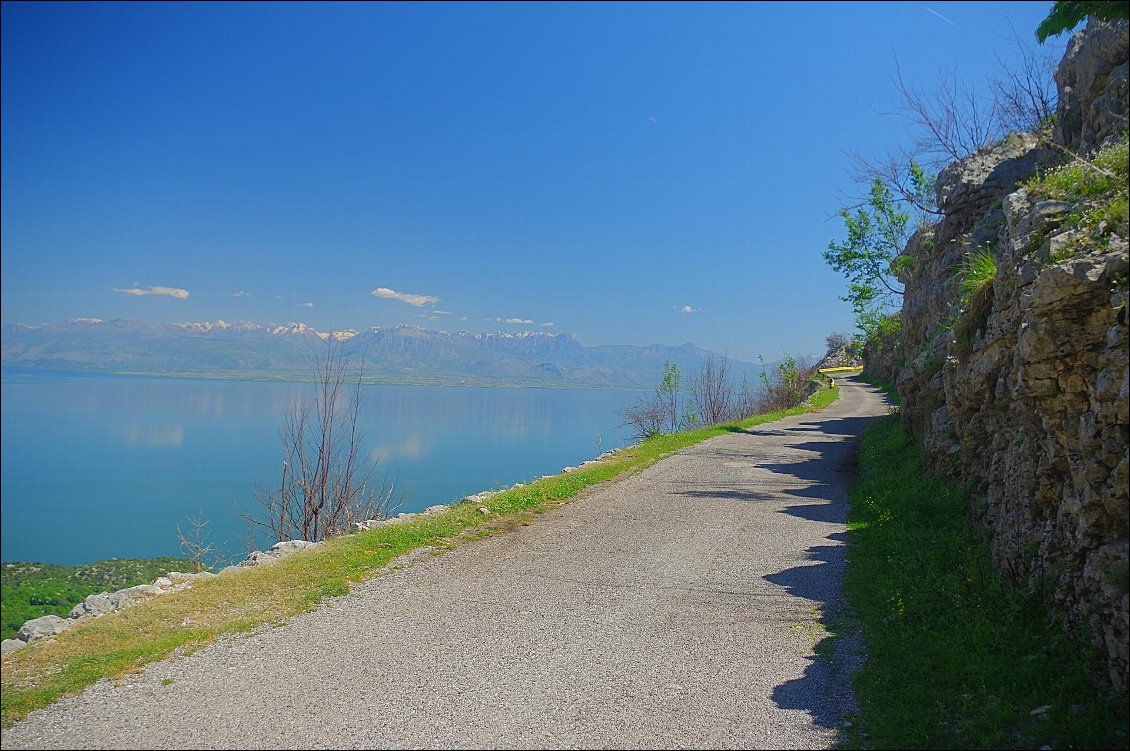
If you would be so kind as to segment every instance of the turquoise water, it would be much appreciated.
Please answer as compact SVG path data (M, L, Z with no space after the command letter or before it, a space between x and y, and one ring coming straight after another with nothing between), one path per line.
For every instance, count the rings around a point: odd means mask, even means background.
M2 424L0 462L0 555L4 561L40 561L70 565L108 558L180 555L177 525L187 532L189 515L208 518L211 541L229 556L241 556L248 548L248 526L239 511L254 511L254 490L277 479L282 457L278 431L287 407L312 388L306 384L12 373L6 370L0 382ZM631 431L618 426L620 409L639 398L639 392L590 390L453 388L379 385L363 387L361 418L368 452L381 458L375 475L395 482L405 512L557 472L606 450L629 444Z

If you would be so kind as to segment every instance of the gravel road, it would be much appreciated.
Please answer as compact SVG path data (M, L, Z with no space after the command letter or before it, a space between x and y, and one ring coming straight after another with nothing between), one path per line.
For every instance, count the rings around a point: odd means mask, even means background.
M846 491L858 437L870 419L888 410L878 391L851 378L842 378L840 400L825 410L714 438L662 461L634 477L602 487L516 531L467 545L374 580L283 626L223 640L190 656L157 663L116 685L106 680L31 716L2 734L2 748L665 748L828 748L852 707L849 677L857 658L841 639L833 660L816 656L827 616L840 606Z

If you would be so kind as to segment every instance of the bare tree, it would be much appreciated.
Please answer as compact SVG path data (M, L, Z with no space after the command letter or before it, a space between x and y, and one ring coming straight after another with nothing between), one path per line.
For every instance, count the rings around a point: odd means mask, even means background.
M955 73L941 71L933 89L925 92L912 87L904 81L899 64L896 59L894 82L903 102L897 113L920 131L913 145L915 153L930 166L937 166L944 162L959 160L991 143L1002 135L999 123L999 106L995 101L985 102L978 97L972 86L959 82Z
M852 344L852 338L845 334L837 332L828 335L826 339L827 352L834 352Z
M256 500L265 513L263 518L249 518L253 522L267 529L280 541L294 539L317 541L347 531L352 523L388 515L394 507L392 487L383 482L378 488L373 481L376 461L362 453L363 435L359 427L363 367L359 368L355 380L349 377L341 343L331 335L327 338L325 352L313 360L314 394L291 406L279 431L284 454L278 488L265 488L258 493Z
M690 399L701 422L708 426L718 424L730 419L733 407L733 390L728 378L729 362L727 357L708 354L699 371L692 379L689 389Z
M1013 39L1018 55L1018 62L1014 65L1005 61L998 55L997 60L1000 65L1000 74L990 79L990 87L997 105L1001 126L1005 131L1038 132L1049 124L1056 111L1057 93L1054 76L1059 50L1042 46L1033 47L1022 42L1016 30L1012 28Z
M202 507L199 514L195 517L187 516L188 529L187 533L181 530L180 524L176 526L181 550L193 563L193 573L200 573L211 566L204 563L204 559L213 555L214 547L210 540L210 532L207 528L209 521L204 516Z
M733 410L733 415L735 419L744 419L758 414L759 400L759 392L750 381L748 375L743 373L741 382L739 386Z

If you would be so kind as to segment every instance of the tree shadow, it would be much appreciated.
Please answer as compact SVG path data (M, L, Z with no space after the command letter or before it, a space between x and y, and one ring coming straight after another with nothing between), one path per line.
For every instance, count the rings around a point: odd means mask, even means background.
M870 416L857 416L855 417L830 417L826 419L801 422L787 427L754 427L742 429L735 426L726 428L730 432L755 436L788 436L807 433L822 433L832 436L844 435L853 436L861 435L864 428L875 418Z
M840 504L834 503L805 504L790 506L780 512L810 521L825 523L845 523L846 510ZM798 492L790 494L803 495Z
M845 545L818 545L807 549L808 559L820 563L797 566L763 577L792 595L815 604L818 620L827 635L816 642L801 677L785 681L774 687L771 698L780 709L800 710L808 714L816 725L840 732L846 720L857 711L850 685L858 648L852 640L841 637L843 619L838 615L846 608L840 586L846 564ZM824 539L846 543L847 533L833 533ZM798 507L805 513L809 513L814 506ZM817 508L831 508L829 504Z
M766 493L749 490L711 488L702 490L685 490L679 491L679 495L687 497L726 500L734 500L746 502L759 502L773 500L773 495Z
M798 500L775 510L813 524L846 524L848 508L848 490L856 479L860 438L875 416L822 417L816 414L793 424L772 424L749 428L726 427L737 439L713 450L718 461L757 468L758 478L718 482L698 481L680 490L682 495L694 498L735 500L758 503L779 503L784 495ZM817 726L838 731L857 710L850 682L861 650L858 638L850 627L847 606L841 590L846 561L847 531L834 531L821 537L826 542L807 548L804 563L763 576L764 580L804 602L801 612L814 612L824 638L815 638L802 675L777 684L770 695L778 708L805 711ZM773 437L771 453L752 451L744 438ZM789 461L783 451L800 452L796 461Z

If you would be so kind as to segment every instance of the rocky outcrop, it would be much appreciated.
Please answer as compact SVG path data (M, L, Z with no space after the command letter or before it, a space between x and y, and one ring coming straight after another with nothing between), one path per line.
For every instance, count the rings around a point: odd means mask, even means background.
M994 564L1012 580L1045 592L1072 631L1088 636L1105 656L1110 685L1127 690L1128 590L1128 529L1130 361L1128 357L1127 280L1129 269L1125 219L1090 224L1079 219L1097 209L1093 198L1061 198L1029 193L1024 181L1057 165L1078 162L1066 150L1093 152L1126 130L1126 22L1091 24L1074 37L1056 75L1061 91L1055 144L1030 136L1015 136L947 167L938 178L937 197L944 218L913 236L904 253L915 262L906 277L900 334L868 346L867 367L897 384L905 420L921 438L933 467L966 480L981 503L977 509L991 535ZM958 290L959 267L968 253L991 249L998 266L986 310L974 311Z
M818 369L824 368L853 367L861 364L860 359L857 355L854 344L844 344L830 350L815 366Z
M1127 129L1129 63L1126 23L1117 21L1103 22L1091 18L1085 31L1073 36L1055 75L1058 93L1057 119L1055 127L1055 141L1070 149L1088 154L1099 149L1110 137L1116 137Z
M37 639L56 635L63 632L74 623L68 619L64 619L54 615L47 615L25 622L20 628L18 634L19 640L26 642Z
M252 551L238 567L249 567L271 562L300 551L315 547L320 543L301 540L280 541L266 551Z

